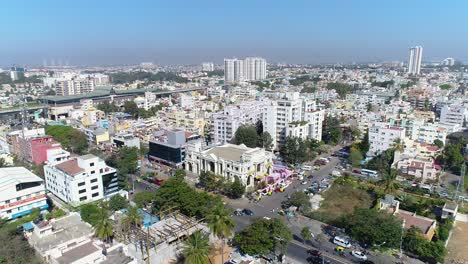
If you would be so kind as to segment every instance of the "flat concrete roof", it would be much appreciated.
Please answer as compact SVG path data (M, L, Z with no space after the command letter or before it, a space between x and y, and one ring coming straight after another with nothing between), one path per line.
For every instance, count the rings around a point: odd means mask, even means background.
M79 260L97 251L101 251L103 250L99 248L94 245L92 241L91 241L63 253L62 256L57 259L57 262L61 264L66 264L74 262Z
M243 154L249 151L256 150L253 148L249 148L244 145L242 145L226 144L226 145L215 147L207 151L204 153L209 155L212 154L219 158L221 158L225 160L240 161Z

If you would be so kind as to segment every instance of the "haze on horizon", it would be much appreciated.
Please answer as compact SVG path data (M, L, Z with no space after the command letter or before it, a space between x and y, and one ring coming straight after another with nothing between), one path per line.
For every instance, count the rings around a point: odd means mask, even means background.
M368 0L348 1L344 0L314 1L183 1L179 0L165 1L89 1L34 1L6 1L0 10L0 66L9 66L13 64L42 65L43 61L74 65L94 65L131 64L149 61L160 64L197 64L207 60L220 64L225 57L261 56L272 62L301 63L365 62L391 60L407 60L409 46L420 45L424 46L423 61L441 60L449 56L468 62L468 35L466 30L468 1L376 1Z

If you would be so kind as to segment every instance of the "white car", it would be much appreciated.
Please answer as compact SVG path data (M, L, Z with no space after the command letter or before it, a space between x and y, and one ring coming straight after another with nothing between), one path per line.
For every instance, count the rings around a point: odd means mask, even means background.
M309 184L308 183L307 181L304 181L300 184L305 185Z
M367 256L360 251L353 250L351 253L352 256L361 260L367 260Z

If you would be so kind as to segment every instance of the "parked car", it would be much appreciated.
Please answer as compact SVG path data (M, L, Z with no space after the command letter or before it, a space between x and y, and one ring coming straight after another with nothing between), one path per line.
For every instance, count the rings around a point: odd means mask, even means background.
M155 179L154 182L156 185L160 185L164 183L166 181L163 179Z
M300 184L305 185L309 183L306 181L304 181Z
M246 208L242 210L242 213L245 215L249 216L253 216L254 214L255 213L251 210Z
M351 253L352 256L361 260L367 260L367 256L363 253L361 251L353 250Z
M239 209L237 209L232 213L237 216L241 216L244 215L243 212L243 210Z
M307 171L311 171L312 169L312 167L307 165L303 165L305 166L302 166L302 170Z
M352 172L357 174L361 174L361 170L357 169L353 169L355 170L352 170Z
M307 251L308 254L312 256L319 257L323 254L318 250L311 249Z

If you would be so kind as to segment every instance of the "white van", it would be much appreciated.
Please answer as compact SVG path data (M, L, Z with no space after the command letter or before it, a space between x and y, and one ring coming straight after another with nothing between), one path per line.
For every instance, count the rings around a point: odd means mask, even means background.
M346 239L338 236L335 236L333 242L333 243L343 247L345 248L349 248L351 247L351 243Z
M311 171L312 170L312 166L304 165L302 166L302 170L307 171Z

